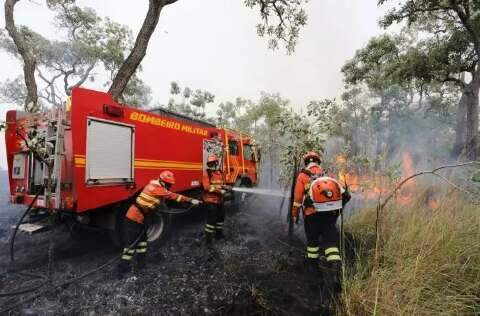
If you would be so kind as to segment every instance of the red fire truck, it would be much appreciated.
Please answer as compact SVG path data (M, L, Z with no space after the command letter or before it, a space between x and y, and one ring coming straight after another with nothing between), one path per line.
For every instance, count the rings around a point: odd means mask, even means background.
M172 170L177 180L173 191L196 197L200 197L202 176L206 166L206 158L209 153L215 153L221 157L227 183L236 186L255 186L258 181L258 153L253 139L247 135L218 127L207 122L192 119L160 108L146 111L116 103L109 94L76 87L64 107L53 109L45 113L29 114L19 111L8 111L6 119L6 142L11 202L28 205L40 191L34 206L36 213L46 213L54 211L68 221L107 229L116 242L121 234L121 220L134 198L149 181L156 178L162 170ZM149 241L159 240L171 219L167 212L160 210L152 218L148 231Z

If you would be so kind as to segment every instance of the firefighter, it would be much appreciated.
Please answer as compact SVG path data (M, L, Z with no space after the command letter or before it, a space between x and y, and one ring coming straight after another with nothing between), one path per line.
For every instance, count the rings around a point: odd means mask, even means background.
M219 168L219 160L217 156L211 153L207 158L207 169L204 173L202 181L203 189L203 201L206 205L208 209L207 221L205 228L206 243L209 248L212 245L213 237L218 240L224 238L224 219L225 215L224 204L224 194L231 189L230 187L225 185L223 172Z
M170 171L163 171L160 175L158 180L152 180L145 187L128 210L126 215L124 227L124 235L125 247L122 254L120 263L117 267L117 276L121 278L131 270L131 262L135 255L137 256L138 269L144 268L146 263L147 243L146 228L144 222L145 216L152 213L163 201L170 200L178 202L189 202L193 205L198 205L201 201L171 192L170 189L175 183L174 174Z
M327 176L323 177L323 171L320 166L321 158L316 152L310 151L303 158L305 167L300 173L297 178L294 191L294 199L292 209L292 219L296 224L301 208L303 211L305 232L307 240L307 246L306 253L308 269L312 274L319 275L319 259L322 250L326 260L327 270L332 273L331 277L335 283L339 282L342 260L338 246L338 233L336 225L337 219L342 208L350 198L350 194L334 179Z

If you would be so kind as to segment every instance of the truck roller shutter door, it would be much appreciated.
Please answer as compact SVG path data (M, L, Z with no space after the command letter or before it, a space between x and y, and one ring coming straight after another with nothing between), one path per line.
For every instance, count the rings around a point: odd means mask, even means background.
M87 139L86 162L86 180L88 184L112 184L132 182L134 178L133 158L134 148L134 127L129 125L120 124L120 123L89 118L87 124Z

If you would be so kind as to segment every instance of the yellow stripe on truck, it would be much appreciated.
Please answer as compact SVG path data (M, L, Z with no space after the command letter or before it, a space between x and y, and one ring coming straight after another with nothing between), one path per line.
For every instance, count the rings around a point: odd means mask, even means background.
M154 160L140 159L136 159L133 166L137 169L166 169L179 170L196 171L203 170L203 164L201 163L194 162L172 161ZM86 159L84 155L75 155L74 161L75 167L86 167Z

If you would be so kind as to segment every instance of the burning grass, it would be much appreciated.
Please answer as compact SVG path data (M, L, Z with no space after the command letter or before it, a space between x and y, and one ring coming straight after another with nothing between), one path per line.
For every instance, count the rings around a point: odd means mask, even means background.
M381 221L381 236L377 262L375 258L375 245L376 235L375 224L376 214L375 209L366 209L353 216L346 225L346 231L350 233L355 251L353 260L346 270L345 288L342 314L350 315L480 315L480 207L463 202L459 196L449 193L437 198L435 208L429 207L430 191L425 189L425 193L417 196L415 202L406 206L398 202L385 209Z

